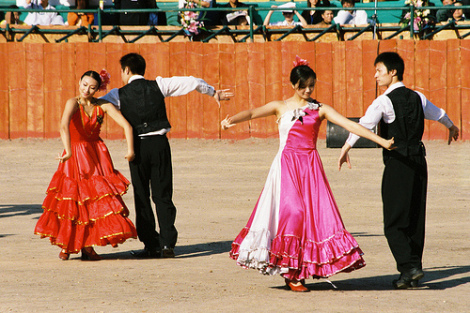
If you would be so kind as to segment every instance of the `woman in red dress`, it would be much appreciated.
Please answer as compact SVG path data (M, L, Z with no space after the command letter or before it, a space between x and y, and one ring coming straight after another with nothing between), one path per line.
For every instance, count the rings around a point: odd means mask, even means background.
M81 78L79 84L79 95L68 100L65 107L61 121L60 130L61 137L65 151L55 159L61 161L49 185L43 207L44 211L38 221L34 232L42 237L49 237L51 243L60 247L59 259L67 260L70 254L81 252L81 260L98 260L102 258L94 251L93 246L104 246L108 244L115 246L129 238L137 238L136 228L128 217L129 212L121 197L128 190L129 182L119 171L115 170L107 147L99 136L105 112L124 129L127 145L127 153L125 157L128 161L133 161L134 155L132 127L111 103L93 97L99 89L105 89L109 78L104 70L101 74L89 70Z

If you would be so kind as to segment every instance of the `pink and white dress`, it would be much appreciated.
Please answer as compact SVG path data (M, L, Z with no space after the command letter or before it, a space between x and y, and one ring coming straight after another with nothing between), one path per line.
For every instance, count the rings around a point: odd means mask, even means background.
M327 278L341 271L348 272L365 266L361 250L353 237L345 228L324 171L320 157L315 147L321 122L318 112L319 105L315 102L299 109L288 111L278 120L280 140L280 147L271 167L263 190L247 224L232 243L231 258L237 260L237 264L245 268L254 268L265 274L280 274L287 279L298 280L309 278Z

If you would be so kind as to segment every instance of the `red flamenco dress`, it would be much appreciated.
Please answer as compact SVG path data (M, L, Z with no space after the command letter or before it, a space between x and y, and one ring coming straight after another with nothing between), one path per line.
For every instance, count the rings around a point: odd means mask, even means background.
M100 106L95 106L92 115L88 116L80 104L78 109L73 115L69 126L71 139L72 157L66 161L60 164L51 181L47 191L47 195L42 206L44 211L38 221L34 232L42 238L49 237L51 243L60 247L70 253L78 253L83 248L110 244L114 247L128 239L137 237L136 228L128 217L129 212L121 197L127 190L130 183L119 171L115 170L110 155L106 146L99 136L104 113Z

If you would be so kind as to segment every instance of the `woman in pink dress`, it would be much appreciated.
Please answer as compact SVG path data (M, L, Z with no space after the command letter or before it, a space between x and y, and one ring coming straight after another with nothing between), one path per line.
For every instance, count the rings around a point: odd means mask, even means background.
M304 286L304 280L310 277L317 278L327 278L339 272L348 272L365 266L361 250L356 241L345 228L324 172L316 144L319 128L322 121L326 119L356 134L371 140L388 149L393 145L393 139L385 140L367 129L342 116L331 107L311 99L317 76L305 60L297 58L290 76L290 80L295 94L289 99L271 102L261 107L241 112L231 117L227 116L221 123L224 130L238 123L261 117L276 115L278 119L280 142L280 147L272 165L263 190L247 224L232 244L230 255L241 267L257 269L264 274L282 274L289 289L304 292L310 290Z
M57 157L60 163L49 185L43 207L44 211L38 221L34 233L43 237L49 237L52 244L61 247L60 259L67 260L70 254L81 252L81 260L98 260L102 258L94 251L93 246L104 246L108 244L115 246L129 238L137 238L136 228L128 217L129 212L121 197L128 190L129 182L119 171L115 170L107 147L99 136L105 112L123 128L127 142L127 153L125 157L128 161L134 160L133 137L132 128L118 110L109 102L94 98L94 94L100 89L105 89L108 78L104 70L101 74L89 70L81 78L79 84L80 95L67 100L61 121L60 130L61 138L65 149L62 155Z

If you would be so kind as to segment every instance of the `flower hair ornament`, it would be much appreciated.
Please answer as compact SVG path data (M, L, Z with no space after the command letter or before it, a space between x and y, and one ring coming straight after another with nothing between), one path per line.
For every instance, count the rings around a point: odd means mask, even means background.
M101 79L101 84L99 88L100 91L102 91L106 90L107 86L110 82L110 74L104 69L102 69L99 74Z
M296 56L296 60L293 62L293 66L296 67L302 65L308 66L309 64L307 60L303 59L298 56Z

